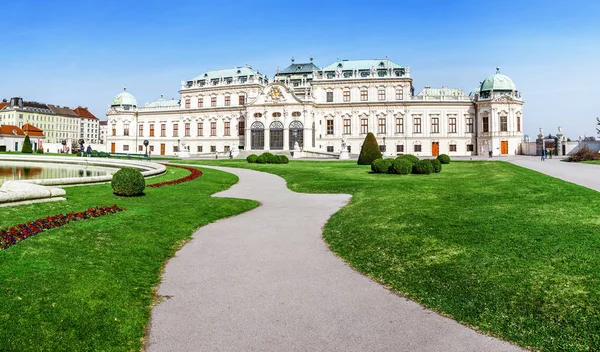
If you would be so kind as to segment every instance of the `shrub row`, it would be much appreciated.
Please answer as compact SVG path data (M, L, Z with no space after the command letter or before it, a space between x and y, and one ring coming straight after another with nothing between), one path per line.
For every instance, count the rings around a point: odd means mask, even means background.
M406 174L412 173L415 174L428 174L441 172L442 168L442 164L447 164L451 161L447 155L443 154L434 159L429 159L421 160L413 155L408 154L399 156L395 159L390 158L384 159L380 158L373 161L371 168L372 172L377 173Z
M94 208L90 208L81 212L71 212L67 214L59 214L38 219L24 224L20 224L7 228L0 229L0 249L5 249L14 245L28 238L50 229L63 226L70 222L88 219L124 211L126 209L114 205L112 206L98 206Z
M201 176L202 175L201 171L195 168L183 166L175 165L169 165L172 167L181 168L190 171L190 175L189 175L185 177L174 180L161 182L147 185L147 187L152 188L156 188L165 186L170 185L178 184L190 181L195 179Z
M254 154L249 155L246 159L248 163L271 164L289 164L289 159L284 155L276 155L266 152L258 156Z

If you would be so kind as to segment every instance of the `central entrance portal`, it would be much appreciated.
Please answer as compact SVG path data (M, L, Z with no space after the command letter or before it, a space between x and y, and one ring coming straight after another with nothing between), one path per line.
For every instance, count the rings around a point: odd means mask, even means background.
M256 150L263 150L264 148L264 126L261 122L257 121L255 121L251 126L251 149Z
M283 150L283 125L280 121L275 121L270 124L270 150Z
M295 143L297 142L300 148L304 147L303 146L303 124L299 121L293 121L290 123L289 130L289 148L290 150L294 150Z

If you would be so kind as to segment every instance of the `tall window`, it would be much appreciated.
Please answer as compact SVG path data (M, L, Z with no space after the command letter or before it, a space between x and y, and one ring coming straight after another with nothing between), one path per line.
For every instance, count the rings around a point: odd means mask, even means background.
M238 98L238 104L240 105L244 105L245 103L245 97L244 95L240 95Z
M327 128L326 133L329 135L333 135L334 133L334 121L332 120L327 120Z
M382 101L385 100L386 100L386 94L385 89L379 89L378 92L378 100Z
M472 118L467 118L466 121L467 122L466 127L466 132L469 133L473 133L474 129L473 125L474 121L474 119Z
M360 94L361 100L362 101L368 101L368 91L366 90L361 90Z
M368 119L366 118L361 118L360 122L361 124L361 128L360 133L363 134L367 134L368 132Z
M386 119L384 118L379 118L378 121L378 133L381 134L385 134L386 132Z
M456 133L457 129L456 128L456 119L455 117L451 117L450 119L449 117L449 133Z
M210 136L216 136L216 130L217 130L216 126L216 122L211 122L210 127Z
M199 108L203 107L203 99L204 98L200 97L198 99L198 106Z
M214 96L212 97L211 98L211 107L216 107L217 105L217 98L218 97Z
M517 116L517 132L521 132L521 117L519 116Z
M343 92L343 101L346 102L350 102L350 91L348 90Z
M122 135L126 136L129 136L129 124L125 124L124 127L124 134Z
M396 118L396 133L404 133L404 131L403 118Z
M190 108L190 99L188 98L189 99L185 99L185 108L188 109Z
M416 152L421 152L421 145L419 144L415 144L413 147L413 151Z
M244 135L245 125L245 121L241 120L243 121L239 121L238 126L238 134L239 136L243 136Z
M483 125L482 128L482 132L489 132L489 117L483 117L482 120Z
M414 133L421 133L421 118L414 118Z
M203 151L203 147L202 145L198 145L197 147L197 151L198 153L202 153Z
M396 92L396 100L403 100L403 89L401 88L397 88L395 92Z
M500 119L500 131L502 132L506 132L508 130L507 125L507 116L501 116Z
M229 121L225 121L224 124L224 136L230 136L230 123Z
M333 92L326 92L326 102L333 102Z
M225 96L225 106L230 106L231 104L231 97L229 96Z
M343 134L351 134L351 120L349 119L344 119L343 122Z
M166 124L161 124L161 137L166 137Z
M178 137L178 124L176 123L174 124L173 125L173 137Z
M112 136L116 136L116 128L113 124L112 127Z
M439 118L432 118L432 133L439 133Z
M185 128L184 132L186 137L189 137L190 135L190 123L185 123L184 128Z
M143 124L139 124L138 127L138 136L142 137L143 135Z
M401 145L396 145L396 151L399 153L403 153L404 151L404 145L403 145L399 144Z
M203 122L198 122L197 129L197 136L203 136Z

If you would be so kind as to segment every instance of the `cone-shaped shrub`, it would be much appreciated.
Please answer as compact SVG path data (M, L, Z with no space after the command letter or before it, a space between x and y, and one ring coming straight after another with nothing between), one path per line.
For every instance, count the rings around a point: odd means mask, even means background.
M132 168L122 168L114 174L111 183L114 193L114 194L122 196L135 196L142 195L145 188L145 181L143 176L139 170Z
M442 164L449 164L450 162L450 157L446 154L440 154L437 158L441 163Z
M382 154L380 150L376 139L373 133L369 132L364 140L358 160L358 165L372 165L373 161L377 159L382 158Z
M22 153L33 153L30 137L27 135L25 138L22 149Z

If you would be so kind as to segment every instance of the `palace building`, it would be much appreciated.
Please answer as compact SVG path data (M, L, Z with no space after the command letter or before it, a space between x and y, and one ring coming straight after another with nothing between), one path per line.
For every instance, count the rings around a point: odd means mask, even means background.
M486 155L514 155L520 152L522 140L522 98L513 81L498 70L485 79L469 94L458 88L426 88L415 94L409 67L403 67L388 59L366 60L340 60L322 68L315 66L312 57L308 63L292 63L270 80L251 66L209 71L181 83L179 99L158 99L138 107L135 97L125 90L115 97L108 111L107 142L111 152L130 153L145 153L144 139L148 141L148 150L153 155L197 155L245 150L258 151L278 151L299 150L318 153L340 153L343 144L350 153L357 154L367 133L373 131L385 155L412 154L419 156L433 156L443 153L453 156Z

